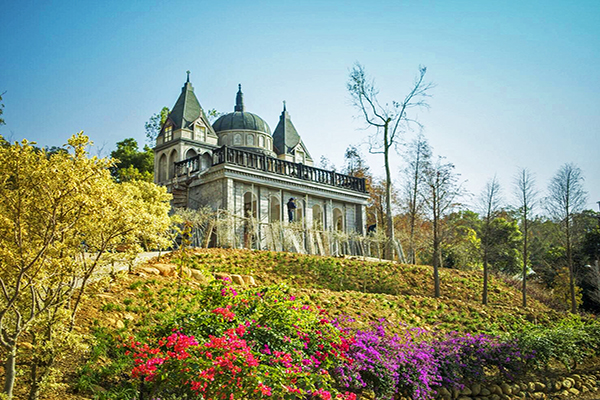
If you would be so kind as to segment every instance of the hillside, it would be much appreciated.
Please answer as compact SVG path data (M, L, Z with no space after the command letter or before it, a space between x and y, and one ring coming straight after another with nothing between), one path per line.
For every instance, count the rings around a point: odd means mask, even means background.
M104 390L97 386L98 380L110 385L111 380L117 379L106 354L110 341L102 342L115 334L125 337L152 326L160 326L175 312L195 311L199 306L196 300L206 284L190 277L150 275L142 269L157 264L179 264L212 273L245 274L253 276L259 286L286 284L291 292L305 303L322 307L332 316L347 316L353 318L360 327L384 318L392 323L392 329L406 326L421 327L427 330L498 334L526 329L534 324L549 325L561 319L561 314L532 299L528 308L519 307L520 293L499 279L490 278L490 305L484 308L480 303L481 273L445 269L441 270L442 298L433 298L432 267L302 255L298 254L243 250L201 249L191 251L180 261L181 253L170 254L151 260L132 274L122 274L99 281L91 287L79 314L76 330L84 334L94 334L96 347L92 353L84 351L78 354L70 354L61 361L60 369L65 372L63 379L70 384L57 387L49 398L84 399L91 391ZM86 361L95 367L81 370Z

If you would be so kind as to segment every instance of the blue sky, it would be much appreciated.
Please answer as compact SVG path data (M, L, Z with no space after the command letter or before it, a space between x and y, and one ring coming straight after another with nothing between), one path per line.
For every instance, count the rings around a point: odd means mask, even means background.
M511 181L518 167L527 167L536 174L539 190L544 193L549 180L562 164L572 161L582 168L591 209L600 198L600 1L252 1L189 1L185 2L115 1L0 1L0 92L4 92L6 126L0 128L0 133L14 140L26 138L48 146L63 144L72 133L84 130L96 144L95 149L107 155L117 142L130 136L144 143L144 122L163 106L173 107L189 68L197 96L203 107L232 112L238 83L243 85L247 110L263 117L274 130L285 99L292 119L315 161L324 155L340 167L346 146L362 144L369 134L351 106L345 85L351 65L358 60L376 80L382 101L404 98L421 63L428 68L427 78L436 84L428 111L415 112L435 152L455 164L469 191L478 196L486 181L496 174L504 187L506 201L511 200ZM367 157L375 174L384 175L380 156ZM394 156L394 178L400 179L401 155Z

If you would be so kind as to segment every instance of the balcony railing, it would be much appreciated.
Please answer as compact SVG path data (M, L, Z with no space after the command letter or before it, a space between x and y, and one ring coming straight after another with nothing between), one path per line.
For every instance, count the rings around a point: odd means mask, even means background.
M299 163L295 163L248 151L223 146L213 151L212 165L225 164L236 165L255 170L263 171L280 175L317 183L348 189L366 194L365 179L342 174L335 172L309 166ZM188 175L211 166L202 164L200 155L175 163L175 172L176 176Z

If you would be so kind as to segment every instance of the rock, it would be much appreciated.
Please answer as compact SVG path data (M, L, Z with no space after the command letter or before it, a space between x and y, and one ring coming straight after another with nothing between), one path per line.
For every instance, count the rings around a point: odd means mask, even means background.
M492 394L496 394L498 395L503 394L501 387L495 384L492 384L489 389Z
M245 286L245 283L243 279L240 275L234 274L230 276L232 277L231 278L233 283L238 285Z
M513 394L516 398L521 399L525 399L527 395L525 391L519 391Z
M547 398L546 394L544 393L539 392L535 392L530 395L531 398L537 400L543 400Z
M241 275L242 278L247 286L257 286L257 285L254 278L252 276L248 275Z
M574 388L570 388L569 390L568 388L568 391L571 395L578 396L580 395L580 391L578 389Z
M555 381L552 385L553 390L556 391L560 391L562 388L562 382L560 381Z
M446 388L443 387L438 390L438 394L442 399L447 400L451 399L452 397L452 393L451 395L450 391Z
M568 389L572 388L573 384L573 383L570 379L566 378L568 379L563 380L562 385L562 387L568 390Z
M156 268L152 267L139 267L138 270L147 274L152 275L160 275L160 271Z
M535 382L535 391L538 392L546 392L546 385L540 382Z
M161 276L176 276L176 266L171 264L154 264L153 267L158 270Z
M214 278L217 279L229 281L231 281L231 277L230 275L226 273L221 273L217 272L213 274Z
M493 393L495 394L493 394L489 397L490 399L491 400L501 400L501 397L497 394Z
M460 395L463 396L468 396L472 395L472 391L469 387L465 387L460 391Z
M117 329L121 329L125 328L125 325L123 321L121 320L117 320L119 321L116 321L115 325Z
M523 391L527 391L528 389L528 385L526 383L522 382L518 385L520 386L520 390Z
M207 278L200 270L194 269L190 269L191 277L197 281L198 281L203 284L207 284L208 283L208 279Z
M460 395L460 391L456 388L452 388L452 397L453 399L457 399L459 396Z
M528 392L534 392L535 390L535 383L533 382L529 382L527 383L528 389L527 387Z
M489 389L484 387L482 389L481 387L480 395L483 396L489 396L491 393Z
M458 400L472 400L472 398L467 396L462 396L457 399Z
M512 390L510 386L506 383L502 383L500 386L503 394L509 395L509 397L512 393Z
M478 383L474 383L476 384L471 385L471 395L474 396L478 396L481 392L481 385Z

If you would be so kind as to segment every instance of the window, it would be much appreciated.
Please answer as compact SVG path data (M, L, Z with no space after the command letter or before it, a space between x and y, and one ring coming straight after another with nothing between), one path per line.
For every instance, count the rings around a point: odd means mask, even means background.
M264 148L265 146L265 140L264 136L259 136L259 146Z
M257 207L258 209L257 199L255 195L254 195L250 192L246 192L244 195L244 217L248 217L255 218L257 217Z
M166 142L171 141L173 137L172 132L172 126L166 126L164 132L164 141Z
M206 129L205 127L199 124L195 124L194 126L194 130L192 138L192 140L206 141L205 137Z
M318 230L322 230L323 228L323 212L321 206L317 204L314 204L312 208L312 219L313 229Z
M254 135L250 134L247 137L247 145L252 146L254 146Z
M241 145L242 143L242 136L241 134L237 134L234 136L233 145Z
M164 154L162 154L159 160L159 161L158 182L162 182L166 181L167 177L167 156Z
M296 156L295 159L296 159L295 162L298 163L304 163L305 159L304 156L304 152L297 150L296 149L295 156Z

